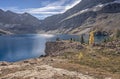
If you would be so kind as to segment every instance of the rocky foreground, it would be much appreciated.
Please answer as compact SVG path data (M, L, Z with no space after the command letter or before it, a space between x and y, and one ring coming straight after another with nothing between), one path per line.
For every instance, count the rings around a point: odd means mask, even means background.
M96 79L92 76L83 74L79 72L74 71L70 71L65 69L54 67L56 62L59 63L63 63L63 64L67 63L66 60L51 58L52 57L48 57L44 58L39 58L27 60L21 62L13 63L1 62L0 65L0 79Z

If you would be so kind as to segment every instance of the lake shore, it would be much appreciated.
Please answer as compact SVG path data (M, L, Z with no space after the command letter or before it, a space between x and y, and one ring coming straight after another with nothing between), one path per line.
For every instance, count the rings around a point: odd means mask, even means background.
M101 44L101 46L96 46L92 48L91 48L85 44L83 45L80 44L80 43L72 41L58 41L56 42L48 42L48 46L46 50L48 51L47 53L48 55L45 57L36 58L12 63L4 62L0 62L0 79L118 79L120 78L119 73L119 53L108 53L110 52L117 51L119 50L119 46L120 41L114 41L106 43ZM58 54L49 54L52 53L53 52ZM57 47L58 49L55 50L53 49ZM103 53L99 52L102 50ZM52 48L50 48L51 46L52 44ZM64 50L68 49L67 50L67 51ZM59 52L62 51L61 53ZM52 51L49 51L50 50Z

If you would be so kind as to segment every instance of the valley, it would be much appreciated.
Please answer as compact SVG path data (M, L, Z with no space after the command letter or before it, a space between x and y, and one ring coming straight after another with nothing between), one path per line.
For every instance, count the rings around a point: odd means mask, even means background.
M88 32L92 29L95 29L99 31L105 31L109 33L109 32L113 33L115 30L116 29L120 29L119 25L120 11L120 5L119 0L82 0L82 1L70 9L65 12L61 14L58 14L51 16L44 18L46 19L40 20L28 13L18 14L8 10L9 11L6 11L0 10L0 29L9 31L15 34L26 34L45 33L49 33L54 34L58 33L63 34L77 34L90 33ZM90 3L92 4L89 4Z
M120 0L82 0L72 7L68 9L67 8L73 5L64 5L68 3L73 4L72 0L59 0L58 2L54 2L54 0L49 1L44 3L44 1L40 0L36 0L36 4L34 1L30 4L22 4L19 12L17 7L8 7L13 9L7 10L4 8L0 7L0 79L120 79ZM26 5L32 6L32 8L27 6ZM44 17L46 17L41 19L39 17ZM38 15L40 16L38 17L34 17ZM5 4L4 6L9 4ZM34 6L33 8L33 4L35 4ZM59 8L58 10L55 8ZM36 6L39 5L39 9L38 6ZM13 3L16 1L12 2Z

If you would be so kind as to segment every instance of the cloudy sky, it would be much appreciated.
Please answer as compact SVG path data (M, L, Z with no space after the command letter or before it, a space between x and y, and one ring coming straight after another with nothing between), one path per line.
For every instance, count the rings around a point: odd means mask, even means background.
M62 13L74 6L82 0L0 0L0 9L2 9L6 11L6 10L10 10L17 13L22 13L27 12L39 18L39 19L43 19L48 16L50 16L56 14Z

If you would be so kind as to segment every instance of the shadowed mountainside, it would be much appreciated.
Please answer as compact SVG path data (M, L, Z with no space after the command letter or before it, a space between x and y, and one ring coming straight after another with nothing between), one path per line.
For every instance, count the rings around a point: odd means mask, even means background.
M90 29L98 28L97 29L97 30L108 31L106 32L112 31L113 33L115 29L119 29L120 21L120 0L82 0L81 2L76 5L72 8L68 10L64 13L55 15L48 17L43 20L40 20L27 13L20 14L14 13L10 11L6 11L0 10L0 29L6 30L17 34L20 33L61 33L78 34L85 33L90 31Z
M15 13L11 11L4 11L0 9L0 29L6 30L9 31L16 33L36 33L36 27L37 29L40 25L41 21L39 20L35 17L27 13L19 14Z
M120 9L120 5L119 0L118 1L114 0L82 0L80 3L75 6L64 13L62 14L55 15L48 17L44 20L43 21L41 24L42 27L41 28L45 31L49 33L49 32L53 32L68 33L74 34L72 33L77 33L79 34L81 32L87 32L92 28L96 28L106 30L107 28L107 31L113 30L113 26L114 27L118 28L120 26L118 26L120 22L119 21L120 15L119 17Z

